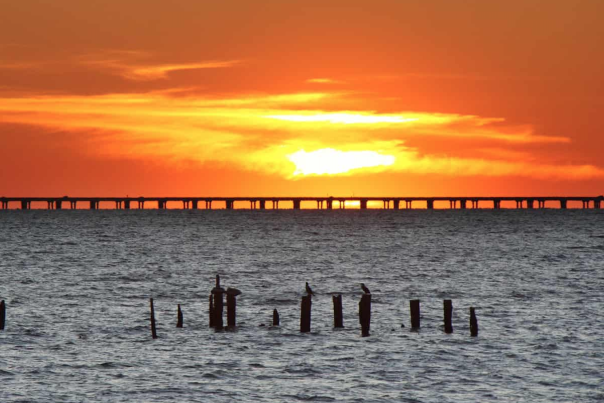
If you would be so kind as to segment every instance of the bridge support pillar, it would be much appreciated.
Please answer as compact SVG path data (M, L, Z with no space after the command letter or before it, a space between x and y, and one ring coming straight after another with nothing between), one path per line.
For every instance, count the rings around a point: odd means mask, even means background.
M167 205L166 207L167 202L164 200L158 200L158 209L162 210L166 209Z
M450 209L456 209L457 207L457 200L450 200Z
M360 202L360 209L367 209L367 202L369 202L365 199L361 199Z
M412 209L412 201L410 200L405 200L405 208L408 209Z
M394 206L392 207L396 210L399 210L400 208L400 200L393 200Z
M210 200L206 200L205 203L205 209L207 210L211 210L212 208L212 201Z
M527 209L533 209L534 207L534 200L532 199L528 199L527 202Z
M584 209L590 208L589 207L589 200L582 200L583 208Z
M434 200L427 200L427 209L434 209Z
M198 200L193 200L192 203L192 209L193 209L197 210L198 208Z
M560 202L560 209L567 209L567 200L562 199L558 201Z
M594 199L594 208L596 209L600 209L601 207L601 201L600 199L596 199L595 201Z
M266 208L266 201L264 200L260 200L259 202L260 208L261 210L265 210Z
M232 210L234 207L234 201L232 200L226 200L226 209Z
M293 200L293 206L294 210L300 210L301 208L301 200ZM278 208L278 201L277 203L277 210Z
M23 200L21 202L21 209L24 210L29 210L31 205L29 201Z
M89 203L89 209L91 210L95 210L97 209L96 202L91 200Z
M500 209L501 207L501 200L496 199L494 200L493 201L494 205L494 209Z
M462 209L466 209L467 207L467 200L463 199L461 200L460 201L460 208Z
M128 210L130 209L130 200L125 200L124 203L124 208Z
M57 210L61 210L62 208L62 202L61 200L57 200L55 204Z
M326 200L327 209L331 210L332 208L333 210L333 199L331 198Z

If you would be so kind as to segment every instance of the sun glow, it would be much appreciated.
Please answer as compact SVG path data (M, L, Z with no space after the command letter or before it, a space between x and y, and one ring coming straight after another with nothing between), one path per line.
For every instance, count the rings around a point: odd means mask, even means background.
M295 164L296 168L293 174L294 176L305 175L329 175L342 174L356 169L388 166L393 165L395 161L395 157L391 155L384 155L374 151L342 151L329 148L308 152L301 150L287 156L289 160Z
M266 118L294 122L314 122L338 124L373 124L386 123L390 124L395 123L399 123L412 122L417 120L417 118L411 118L395 115L380 115L365 113L350 113L344 112L342 113L331 113L309 114L283 115L273 115L265 116Z

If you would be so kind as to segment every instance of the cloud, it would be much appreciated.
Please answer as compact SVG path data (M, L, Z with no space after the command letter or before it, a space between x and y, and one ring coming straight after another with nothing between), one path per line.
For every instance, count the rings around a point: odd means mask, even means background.
M345 82L338 80L336 80L328 78L313 78L305 80L307 83L318 84L342 84Z
M39 64L34 63L20 62L4 62L0 61L0 69L15 70L24 70L31 69L39 67Z
M197 62L175 63L160 63L149 61L151 55L145 52L131 51L108 51L97 54L88 55L78 58L80 64L97 69L109 72L120 76L129 80L142 81L149 81L162 79L166 79L171 72L190 70L208 69L229 68L241 63L241 60L212 60Z
M336 124L366 124L389 123L402 123L415 121L418 118L407 118L403 116L389 115L370 113L361 113L343 112L341 113L326 113L304 114L299 113L292 115L275 115L263 116L266 118L294 122L314 122Z
M454 176L519 176L535 178L584 179L604 177L604 170L595 166L580 164L560 165L522 146L540 143L540 150L551 144L570 142L568 138L536 135L530 126L508 126L503 119L468 115L419 112L400 112L384 114L369 110L334 110L333 105L341 104L340 100L355 94L303 93L272 95L253 94L225 97L174 96L174 90L149 93L84 96L32 96L17 98L0 97L0 122L34 125L76 133L82 151L99 158L130 158L149 159L165 163L187 161L203 164L217 162L241 169L257 171L293 179L318 174L326 170L331 174L355 175L367 172L385 171ZM430 153L420 145L409 145L414 139L438 139L439 144L450 145L447 153ZM291 155L313 157L303 170ZM461 140L466 141L462 154L452 142Z

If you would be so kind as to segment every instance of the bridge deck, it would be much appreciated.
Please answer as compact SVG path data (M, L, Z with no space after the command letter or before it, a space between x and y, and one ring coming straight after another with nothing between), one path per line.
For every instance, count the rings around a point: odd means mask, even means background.
M168 202L182 202L185 209L197 209L205 202L205 209L211 209L214 202L224 203L226 209L233 209L236 202L249 202L251 209L265 209L268 202L272 204L272 209L278 209L280 201L292 203L294 209L300 209L303 202L317 202L317 209L332 209L335 203L339 204L339 208L346 208L346 202L358 202L361 209L366 209L369 202L382 202L385 209L400 209L405 202L405 209L412 209L414 202L425 203L426 208L433 209L435 202L449 202L451 208L479 208L481 201L483 208L486 201L491 208L500 209L502 202L516 202L516 208L544 208L546 202L556 202L558 207L563 209L567 208L569 202L581 202L584 208L602 208L604 196L507 196L445 197L415 197L393 196L368 197L350 196L317 197L313 196L287 197L190 197L75 197L63 196L65 197L0 197L0 209L8 209L11 203L15 204L22 209L30 209L33 202L46 202L49 209L61 209L69 206L73 209L77 208L78 203L86 203L90 209L98 209L101 203L115 203L115 209L130 209L134 204L143 209L146 203L153 203L160 209L166 209Z

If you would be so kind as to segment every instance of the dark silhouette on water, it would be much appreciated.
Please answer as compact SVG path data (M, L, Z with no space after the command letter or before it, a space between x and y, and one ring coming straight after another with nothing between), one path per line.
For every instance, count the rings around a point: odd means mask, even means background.
M344 327L343 322L343 313L342 296L341 294L339 295L333 295L332 297L334 313L334 328L342 328Z
M306 281L305 290L306 288L306 293L310 296L316 295L315 294L309 285L308 281L307 283Z
M178 304L177 307L177 323L176 327L179 328L183 328L183 315L180 304Z
M226 290L227 297L228 296L232 296L237 297L235 296L241 295L242 292L239 290L235 288L228 287Z
M4 330L5 328L6 311L5 302L3 299L0 303L0 330Z
M152 338L156 339L158 338L156 330L156 325L154 309L154 305L153 298L149 298L150 310L150 317Z
M364 293L367 294L371 294L370 290L366 287L364 283L361 283L361 287Z

